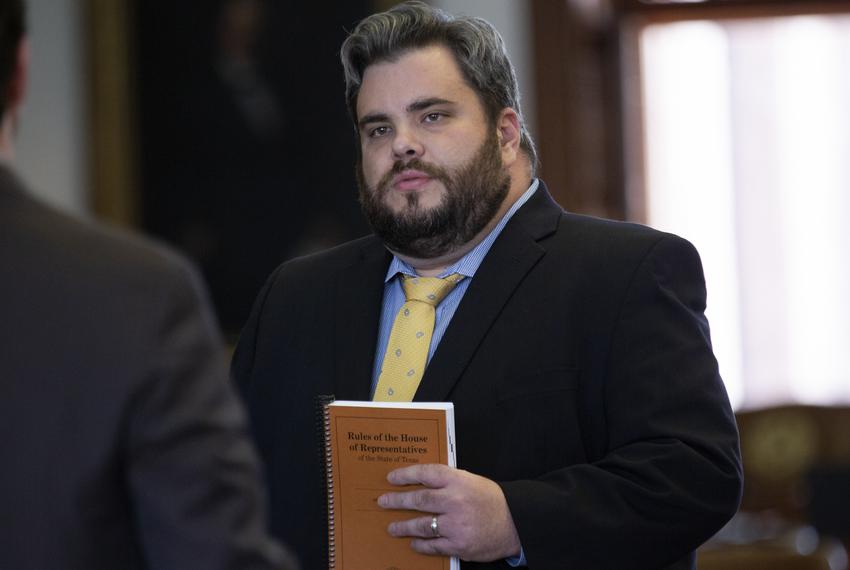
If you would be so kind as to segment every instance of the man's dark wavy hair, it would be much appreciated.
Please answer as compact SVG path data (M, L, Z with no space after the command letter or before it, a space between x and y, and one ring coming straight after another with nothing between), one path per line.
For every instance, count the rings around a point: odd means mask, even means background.
M18 46L26 31L25 18L25 6L23 0L0 0L0 119L7 109L11 80L15 69Z

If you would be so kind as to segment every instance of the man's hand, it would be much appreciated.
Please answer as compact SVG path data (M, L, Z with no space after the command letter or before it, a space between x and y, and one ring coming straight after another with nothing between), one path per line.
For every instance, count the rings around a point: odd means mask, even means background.
M520 541L502 490L495 482L468 472L437 464L426 464L396 469L388 474L388 481L394 485L423 484L426 489L384 494L378 498L378 504L385 509L408 509L424 512L424 516L391 523L388 530L393 537L415 537L410 546L419 553L458 556L463 560L484 562L518 556L520 551ZM439 537L435 537L432 528L432 520L436 514Z

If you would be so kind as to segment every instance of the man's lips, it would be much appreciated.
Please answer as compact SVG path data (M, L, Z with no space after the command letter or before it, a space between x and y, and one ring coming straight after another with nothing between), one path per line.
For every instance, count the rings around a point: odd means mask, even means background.
M405 170L397 175L392 179L391 186L398 191L412 191L419 190L428 183L431 179L429 175L423 172L415 170Z

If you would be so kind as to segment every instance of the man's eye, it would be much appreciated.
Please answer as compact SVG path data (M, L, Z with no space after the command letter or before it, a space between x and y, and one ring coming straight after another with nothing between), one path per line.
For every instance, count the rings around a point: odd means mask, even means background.
M430 113L425 116L424 119L425 122L430 123L436 122L442 119L444 114L435 112L434 113Z
M389 127L385 126L380 126L373 129L369 132L369 137L374 138L381 137L385 135L389 132Z

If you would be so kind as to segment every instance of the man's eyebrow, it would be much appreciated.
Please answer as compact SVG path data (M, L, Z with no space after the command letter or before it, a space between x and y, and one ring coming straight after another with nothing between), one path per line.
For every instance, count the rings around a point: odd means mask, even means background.
M370 123L385 122L389 121L388 115L381 113L372 113L374 114L369 114L359 119L358 123L358 127L361 129Z
M455 103L449 100L437 97L431 97L422 99L413 102L406 107L406 112L414 112L423 110L436 105L452 105Z
M408 113L421 111L436 105L455 105L453 101L437 97L429 97L414 101L405 108ZM382 122L389 122L389 117L386 113L374 113L368 114L359 119L357 124L360 129L364 128L367 124Z

